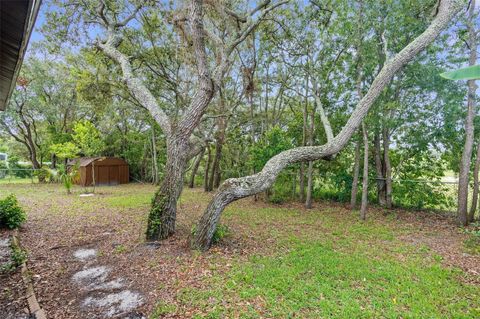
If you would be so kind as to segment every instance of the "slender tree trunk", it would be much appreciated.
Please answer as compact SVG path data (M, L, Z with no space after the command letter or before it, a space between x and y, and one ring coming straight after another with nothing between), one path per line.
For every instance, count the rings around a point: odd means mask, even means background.
M377 190L377 197L379 205L384 206L386 205L386 190L384 173L382 157L382 152L380 142L380 137L378 133L375 133L374 137L375 157L376 178Z
M360 144L361 144L360 140L358 140L355 147L354 163L353 172L353 177L351 195L351 199L350 206L352 210L355 209L358 190L359 173L360 163Z
M57 167L57 158L56 154L52 154L51 159L51 167L52 169L56 169Z
M309 161L308 165L307 178L307 190L305 206L308 209L312 208L312 203L313 181L313 161ZM314 145L315 123L315 107L312 111L310 121L309 143L310 147Z
M307 178L307 189L305 207L308 209L312 208L312 201L313 181L313 161L309 161L308 163Z
M303 106L303 117L302 140L302 146L306 146L307 144L307 138L308 116L308 103L309 83L309 79L307 75L305 82L305 100ZM299 188L300 186L300 201L304 202L305 200L305 163L301 162L300 165Z
M364 122L362 122L362 128L364 148L363 171L362 194L360 214L360 218L365 221L366 217L366 214L368 202L368 172L369 160L368 156L369 154L368 137L368 133Z
M222 213L226 206L236 200L247 197L266 190L273 184L282 170L289 165L300 162L322 159L329 159L343 149L358 128L373 104L378 98L396 73L437 38L441 31L449 25L451 20L464 5L464 1L458 0L442 0L439 4L437 14L427 29L418 36L398 53L387 61L370 86L369 90L357 105L342 129L331 142L320 146L297 147L277 154L268 161L260 172L255 175L228 179L221 185L204 212L199 222L192 244L193 248L207 250L211 245L213 236Z
M299 176L299 198L302 203L305 199L305 163L301 162L303 163L300 163Z
M194 188L195 181L195 177L197 173L201 160L202 160L205 153L205 148L202 148L202 150L195 160L192 170L189 183L189 188Z
M216 140L215 150L215 154L212 167L212 172L210 176L209 185L209 189L212 190L215 188L218 188L221 179L220 164L222 156L222 151L225 139L226 123L226 119L221 118L218 123L219 129L217 133Z
M211 189L209 187L209 174L211 163L212 158L211 154L211 150L210 145L207 145L207 160L205 165L204 182L204 191L207 192L211 191Z
M176 209L176 204L182 191L185 172L188 159L189 145L181 140L167 139L167 162L165 168L165 172L159 189L156 193L152 202L152 207L149 215L146 235L148 240L157 240L164 239L172 235L175 231Z
M470 165L473 147L474 131L475 104L476 90L477 86L474 80L468 80L468 87L467 114L465 124L465 143L460 163L458 189L458 221L460 225L466 226L468 223L468 194ZM469 32L469 46L470 50L469 65L472 66L476 64L477 56L476 34L474 26L475 10L475 0L472 0L470 4L468 28Z
M387 128L383 128L383 135L384 157L385 179L385 192L386 206L388 209L392 208L392 181L391 164L389 154L389 140L390 138L389 133Z
M477 146L476 156L473 175L474 182L473 189L472 202L469 215L468 218L468 222L473 222L475 218L475 213L477 209L478 198L479 194L479 181L480 161L480 140Z
M158 163L157 154L156 141L154 125L152 124L151 128L152 132L151 139L152 139L151 144L152 142L152 152L153 172L153 177L152 181L154 185L158 185L159 181L159 176Z
M220 161L221 163L223 144L223 140L219 142L217 142L217 144L214 164L215 169L214 172L215 172L213 180L213 188L218 188L220 184L221 178Z

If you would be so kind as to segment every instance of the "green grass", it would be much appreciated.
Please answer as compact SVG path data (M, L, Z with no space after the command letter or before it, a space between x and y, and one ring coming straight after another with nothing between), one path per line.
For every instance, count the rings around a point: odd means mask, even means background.
M270 257L254 257L244 264L237 264L228 276L224 287L221 278L212 279L212 289L203 290L189 289L184 290L180 298L183 302L203 309L207 317L217 318L238 316L242 318L257 318L261 317L284 318L300 317L305 318L474 318L480 316L478 287L461 284L456 278L460 273L443 268L436 262L426 264L418 257L400 261L391 256L373 255L368 250L348 253L335 250L331 242L306 241L293 245L291 252ZM227 308L224 302L244 305L240 308ZM260 301L261 307L254 307Z
M176 255L163 255L161 259L176 260L179 273L192 265L199 264L206 275L197 277L194 284L187 284L178 279L178 287L169 287L168 292L174 303L159 299L149 318L161 318L167 316L206 318L480 318L480 286L467 284L462 271L441 265L442 258L421 243L414 245L404 242L401 236L415 235L419 229L412 225L398 221L393 214L386 217L369 215L366 222L358 221L358 212L350 213L338 207L322 204L320 208L305 210L290 206L272 206L247 200L229 205L220 221L232 233L222 240L246 250L246 254L215 249L207 254L194 253L184 259L177 259ZM94 197L78 197L83 189L75 186L73 195L67 195L60 185L11 185L0 185L0 194L15 193L25 205L41 205L41 213L37 213L36 218L51 216L52 223L59 216L74 217L78 220L103 223L105 210L116 212L119 222L130 222L137 219L123 219L127 211L142 220L147 216L150 202L157 187L149 185L129 185L113 187L99 187ZM179 218L185 223L195 223L199 218L188 214L201 214L211 195L185 189L179 204ZM479 247L474 235L465 245L466 252L471 252ZM127 254L131 246L121 244L114 249L114 254ZM429 231L421 231L424 236Z
M278 208L239 209L232 206L226 215L226 222L240 221L246 223L258 231L261 238L274 238L278 247L272 256L255 255L246 260L237 260L230 271L223 273L214 271L214 275L206 281L204 288L184 288L177 297L183 307L199 309L198 318L474 318L480 317L480 287L463 283L461 271L441 266L441 257L433 253L425 246L411 246L396 239L399 235L408 232L408 228L382 224L376 221L360 222L353 217L339 222L338 216L329 211L299 212L294 209Z

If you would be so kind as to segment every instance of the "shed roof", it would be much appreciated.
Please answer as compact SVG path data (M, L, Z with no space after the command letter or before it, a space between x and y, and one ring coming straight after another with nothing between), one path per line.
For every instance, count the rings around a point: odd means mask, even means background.
M120 158L112 157L108 157L102 156L104 157L83 157L70 160L68 163L69 166L75 165L79 165L79 167L84 167L88 166L94 162L96 161L95 166L103 164L106 165L128 165L126 161Z
M16 81L24 55L38 12L40 6L41 0L0 0L0 111L5 110L9 98L15 86Z

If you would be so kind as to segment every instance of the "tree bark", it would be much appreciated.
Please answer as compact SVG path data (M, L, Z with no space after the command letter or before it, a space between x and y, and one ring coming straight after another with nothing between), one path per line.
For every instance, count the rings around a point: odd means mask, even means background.
M194 188L195 181L195 177L197 173L200 163L204 156L205 152L205 146L201 151L200 153L195 160L190 177L189 188Z
M386 206L386 191L384 171L382 157L382 151L380 143L380 137L378 133L375 133L374 137L375 157L376 178L377 190L377 197L379 205Z
M152 202L152 207L149 214L146 236L148 240L155 240L164 239L172 235L175 231L176 211L176 204L182 191L185 172L188 159L189 145L181 140L169 139L167 142L167 161L164 176L159 189L156 193Z
M307 190L306 197L305 206L308 210L312 208L312 203L313 181L313 161L309 161L308 163L307 178ZM314 145L315 125L315 108L313 108L311 114L310 122L309 135L309 145L312 146Z
M302 203L305 199L305 163L301 162L303 163L300 163L299 176L299 198Z
M307 140L308 115L308 102L309 84L309 80L308 75L306 78L305 99L303 107L303 117L302 140L302 146L306 146ZM300 195L300 201L304 202L305 198L305 163L301 162L303 163L300 163L300 175L299 179Z
M153 123L151 127L152 133L151 137L152 149L152 154L153 170L152 175L153 173L153 177L152 181L154 185L158 185L159 181L159 175L158 164L157 153L156 144L155 129Z
M210 145L207 145L207 160L205 165L204 182L204 191L207 192L211 191L211 189L209 187L209 174L211 163L211 158L212 158L211 154L211 150Z
M369 161L368 157L369 153L368 138L368 133L364 122L362 122L362 131L364 147L363 171L362 194L360 214L360 218L365 221L366 217L366 214L368 202L368 171Z
M468 88L467 113L465 124L465 142L459 169L458 196L458 208L457 212L459 225L466 226L468 223L468 199L469 177L472 152L473 148L474 130L475 105L476 85L475 80L470 80L467 82ZM474 26L475 12L475 0L472 0L470 4L468 28L469 32L469 38L468 43L470 50L469 65L472 66L476 64L477 56L476 34Z
M474 168L473 177L474 182L473 187L472 202L468 218L468 222L474 222L475 217L475 213L477 209L478 198L479 194L479 182L480 160L480 140L477 146L476 156Z
M217 120L218 130L216 135L215 154L212 167L212 171L210 176L209 187L210 190L213 190L214 188L218 188L221 179L220 164L222 156L222 152L223 146L225 142L226 124L226 117L218 117ZM220 112L225 112L225 108L223 105L220 109ZM224 105L224 100L220 103ZM223 100L223 98L220 99Z
M359 173L360 161L360 144L361 144L360 140L358 140L355 147L354 163L353 172L353 176L351 194L351 199L350 206L352 210L355 209L358 190Z
M392 58L388 60L373 81L367 93L359 102L339 134L329 143L319 146L297 147L280 153L270 159L259 173L245 177L228 179L224 181L210 202L199 222L192 244L193 248L206 250L211 246L212 238L224 208L233 201L264 191L272 185L280 172L288 165L299 162L310 161L331 157L343 149L360 125L372 105L392 78L398 71L431 43L449 23L453 17L460 9L465 2L461 0L442 0L439 4L438 13L426 30Z
M389 209L393 208L392 207L392 179L391 164L389 154L389 144L390 144L389 140L390 138L388 130L385 126L383 132L384 161L385 179L385 206Z

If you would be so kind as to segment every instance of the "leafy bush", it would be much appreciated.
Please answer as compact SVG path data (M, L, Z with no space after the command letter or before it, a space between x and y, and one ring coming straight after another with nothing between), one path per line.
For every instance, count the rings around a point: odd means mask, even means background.
M51 175L51 174L48 168L44 167L41 168L35 171L34 176L35 174L36 178L37 176L40 183L43 183L50 179Z
M19 227L26 219L26 214L22 207L20 207L16 198L12 193L4 199L0 201L0 227L5 227L10 229L14 229Z
M58 170L60 178L67 192L67 194L71 194L71 187L72 189L74 179L78 171L78 166L73 166L69 168L63 165L59 165L59 170Z
M24 263L27 259L27 253L19 247L12 244L10 247L11 249L11 261L2 265L0 269L0 273L12 271Z
M215 244L219 242L224 238L230 235L232 233L231 232L228 226L222 224L218 224L212 238L212 244ZM192 237L194 237L196 233L197 229L197 225L195 223L192 227L191 231Z
M224 238L231 234L231 232L228 226L227 225L219 224L216 229L213 235L212 239L212 243L217 243L223 239Z
M268 201L273 204L281 204L285 202L285 199L281 194L275 193L273 195L269 196Z

